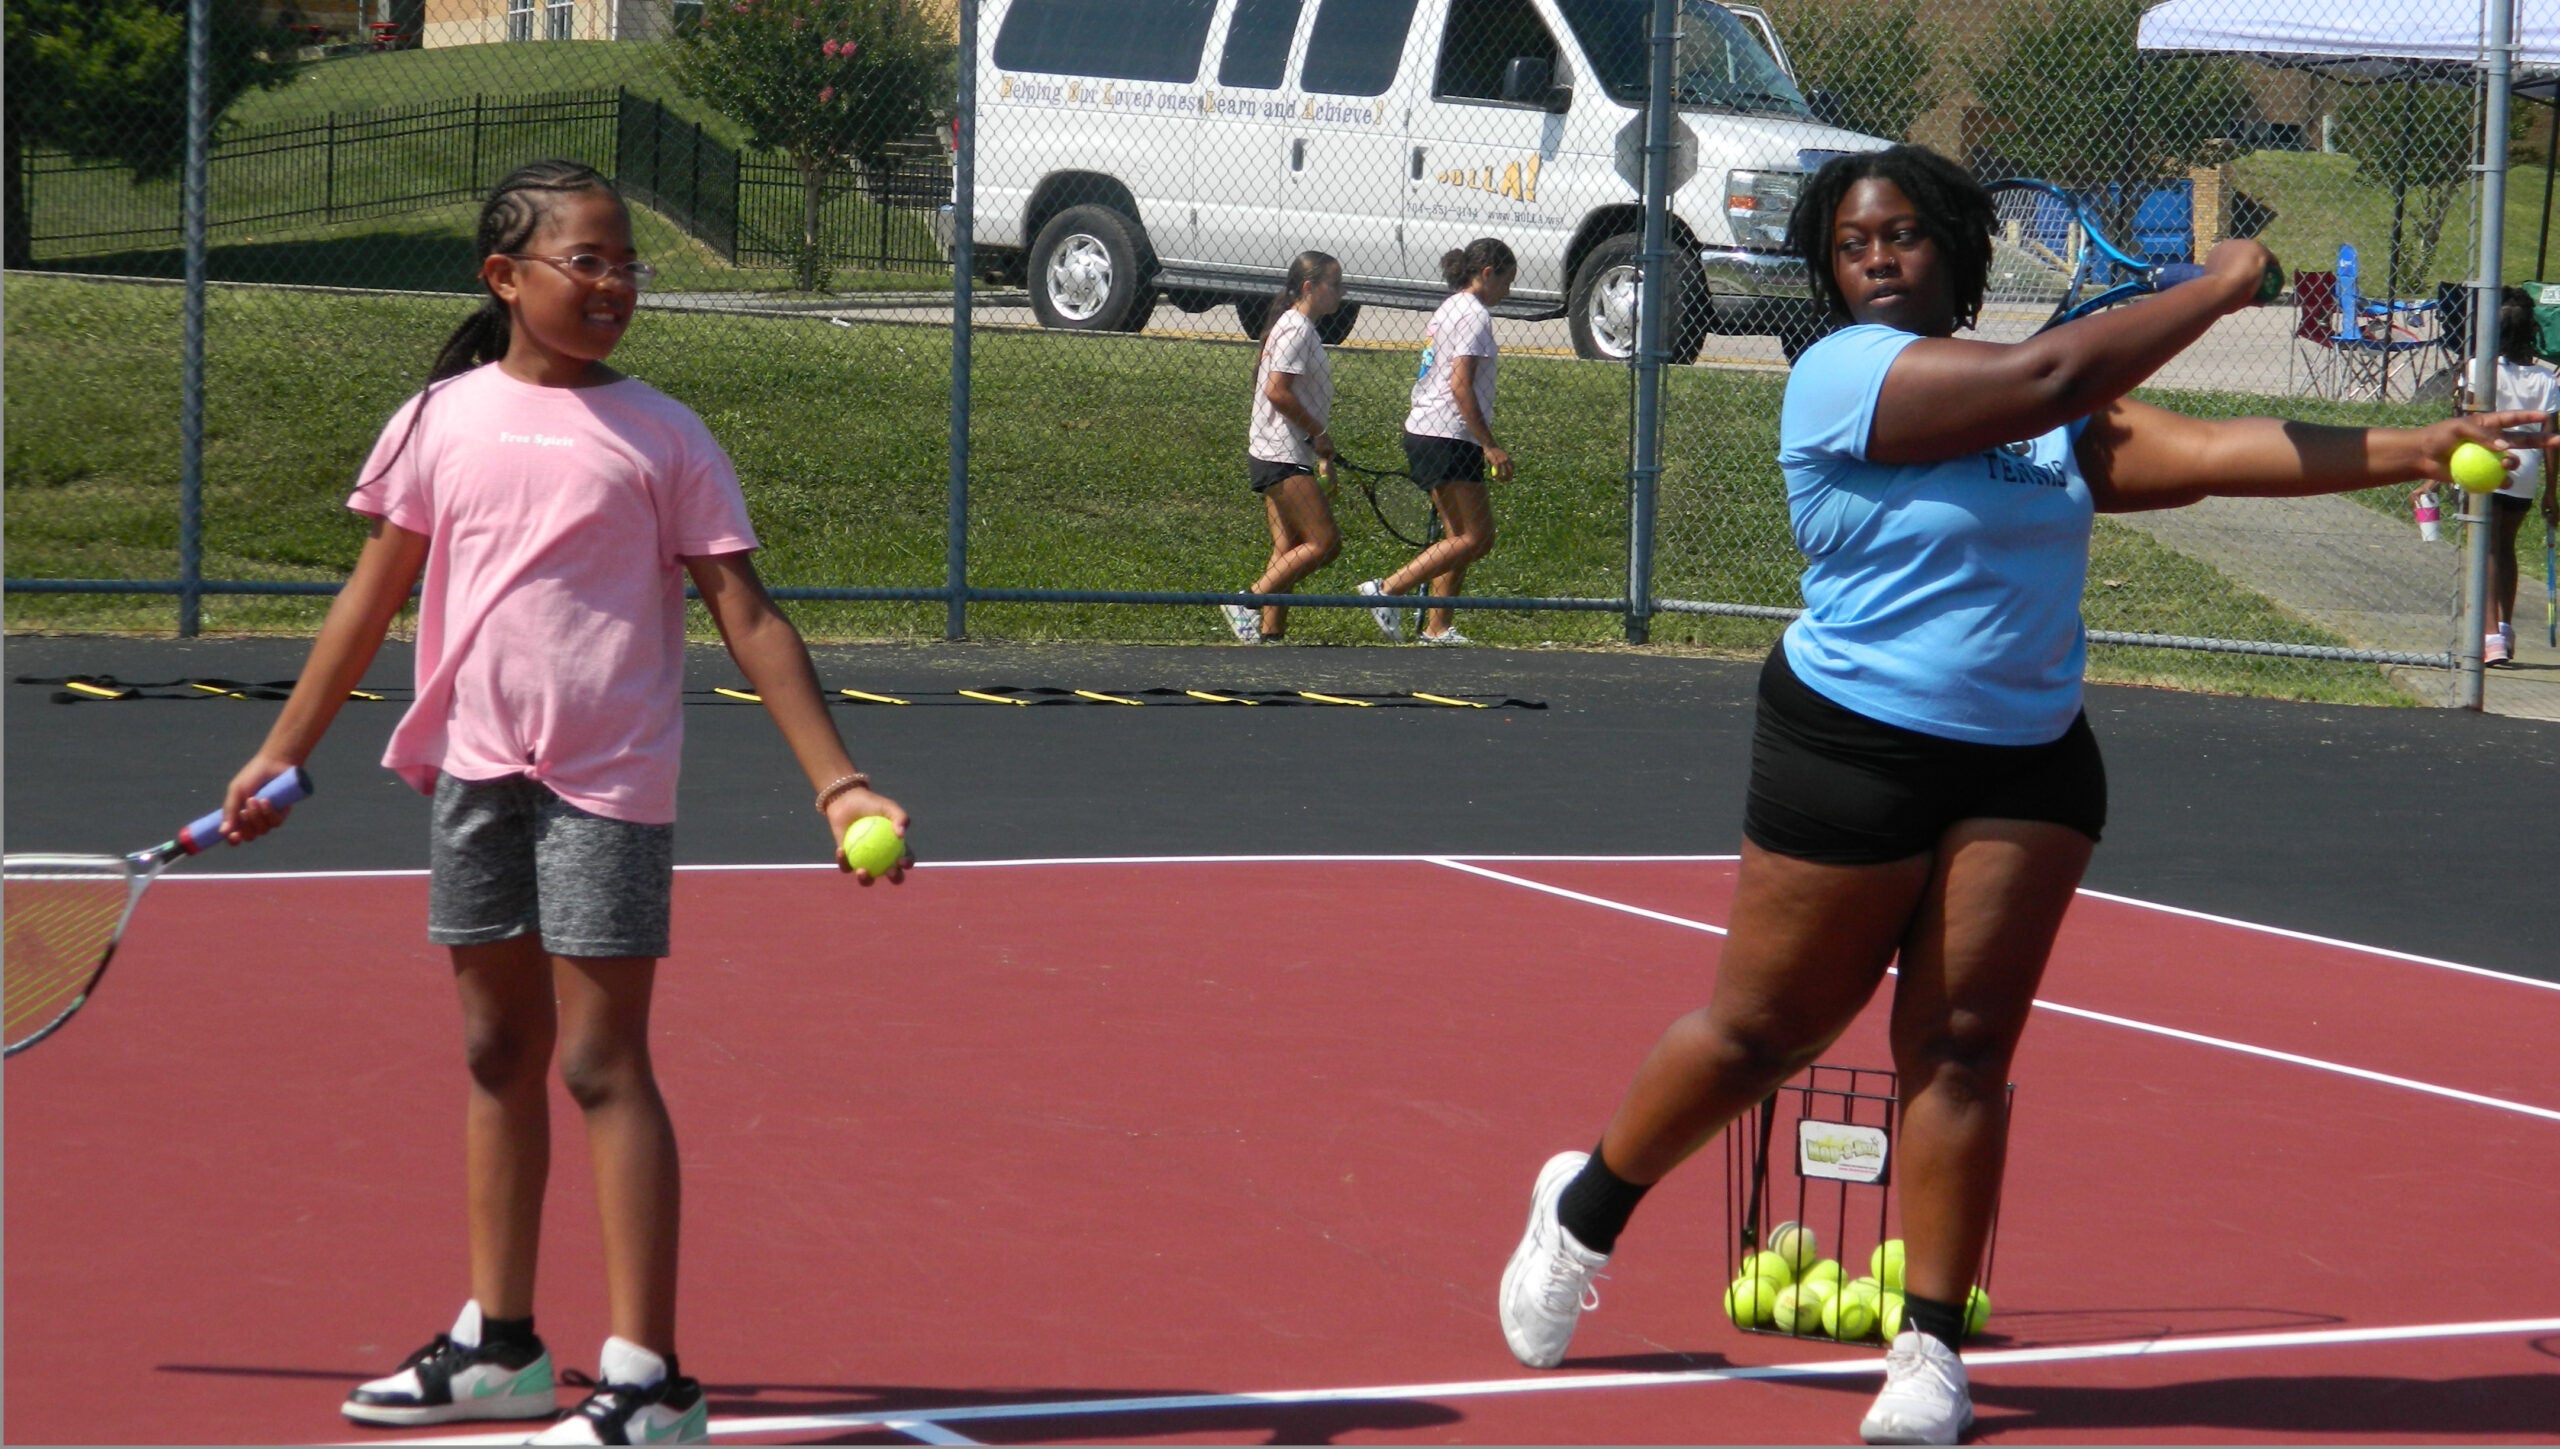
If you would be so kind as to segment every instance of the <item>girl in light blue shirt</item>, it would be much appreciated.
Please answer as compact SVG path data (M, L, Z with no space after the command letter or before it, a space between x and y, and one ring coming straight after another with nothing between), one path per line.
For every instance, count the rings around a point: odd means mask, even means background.
M2268 419L2197 421L2128 395L2224 316L2249 306L2272 259L2253 241L2221 242L2198 281L2004 345L1965 338L1983 299L1995 212L1972 176L1931 151L1906 146L1834 159L1807 186L1789 235L1834 329L1799 356L1785 399L1780 446L1807 607L1764 666L1739 879L1710 1003L1672 1023L1642 1067L1594 1153L1558 1153L1536 1181L1527 1231L1500 1283L1499 1314L1515 1356L1537 1367L1559 1363L1621 1229L1649 1187L1808 1064L1851 1023L1898 960L1891 1034L1901 1101L1894 1171L1906 1247L1904 1321L1861 1433L1871 1443L1955 1443L1973 1422L1965 1370L1956 1353L2003 1174L2009 1066L2055 936L2105 821L2105 772L2079 700L2086 642L2078 613L2093 514L2183 506L2209 496L2303 496L2448 476L2444 460L2460 440L2488 443L2539 414L2497 412L2411 430L2327 428Z

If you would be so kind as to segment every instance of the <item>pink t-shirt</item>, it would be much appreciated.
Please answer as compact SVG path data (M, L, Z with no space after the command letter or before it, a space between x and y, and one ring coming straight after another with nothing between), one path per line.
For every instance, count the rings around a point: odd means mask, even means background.
M430 539L419 610L415 701L394 732L383 762L424 793L442 771L473 782L527 774L582 810L638 824L672 822L682 735L685 558L748 551L757 545L731 462L692 411L636 379L576 390L525 384L493 363L433 386L415 436L408 435L419 398L404 404L382 433L348 506Z

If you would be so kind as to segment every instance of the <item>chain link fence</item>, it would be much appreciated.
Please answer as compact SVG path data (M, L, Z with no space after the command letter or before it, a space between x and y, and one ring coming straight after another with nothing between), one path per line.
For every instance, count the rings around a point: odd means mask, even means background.
M739 462L772 582L816 636L1227 638L1215 601L1250 589L1272 559L1276 510L1251 487L1249 413L1291 259L1312 250L1340 262L1342 306L1314 319L1332 381L1330 440L1363 466L1329 498L1340 553L1300 584L1292 640L1377 640L1356 584L1396 573L1417 551L1386 525L1424 526L1402 443L1451 254L1486 236L1507 244L1518 273L1491 311L1499 355L1490 425L1518 471L1490 488L1494 547L1464 571L1463 630L1488 643L1619 641L1765 649L1799 599L1775 440L1788 363L1821 326L1781 240L1803 178L1831 155L1913 140L1993 177L2037 177L2078 199L2111 238L2151 260L2197 260L2223 236L2257 237L2286 265L2286 295L2222 323L2142 394L2186 412L2391 424L2445 416L2467 336L2482 88L2461 61L2316 64L2153 45L2138 0L1677 0L1669 152L1658 472L1635 445L1652 0L974 0L222 0L202 0L212 129L206 151L200 541L184 516L186 18L185 0L15 0L8 12L7 534L12 628L168 628L175 581L200 579L203 628L307 628L360 540L341 504L366 448L478 289L477 200L521 162L565 155L617 177L658 280L616 362L697 409ZM2352 700L2446 697L2463 530L2423 542L2399 488L2342 499L2214 505L2099 523L2085 608L2095 677ZM2086 258L2033 208L2006 218L1984 337L2028 336ZM2554 117L2545 91L2512 109L2504 279L2545 277Z

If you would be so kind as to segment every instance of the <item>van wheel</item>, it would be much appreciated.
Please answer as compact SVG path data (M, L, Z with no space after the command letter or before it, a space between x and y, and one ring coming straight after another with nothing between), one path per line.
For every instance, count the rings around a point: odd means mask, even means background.
M1272 296L1258 296L1238 299L1234 304L1240 326L1248 338L1260 341L1271 318Z
M1344 303L1332 315L1316 321L1316 329L1322 342L1330 345L1342 343L1350 336L1360 316L1361 308L1359 304Z
M1028 281L1033 311L1043 328L1126 332L1142 326L1152 311L1156 294L1146 283L1153 261L1138 225L1109 207L1085 205L1064 210L1042 227L1030 253Z
M1635 354L1641 238L1624 233L1595 245L1577 270L1568 299L1568 326L1577 357L1625 362ZM1673 275L1682 304L1674 315L1665 344L1671 361L1690 362L1697 358L1707 335L1710 310L1707 288L1694 260L1673 256Z
M1361 312L1361 304L1343 304L1333 314L1316 322L1319 339L1327 345L1339 344L1351 335ZM1272 298L1238 299L1235 304L1239 322L1248 337L1258 340L1264 335L1272 316Z

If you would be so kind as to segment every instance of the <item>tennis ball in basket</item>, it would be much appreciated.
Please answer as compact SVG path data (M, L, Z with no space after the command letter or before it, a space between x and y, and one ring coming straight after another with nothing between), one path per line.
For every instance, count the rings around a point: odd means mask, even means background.
M1885 1291L1880 1297L1877 1308L1879 1326L1883 1337L1889 1342L1900 1334L1904 1325L1906 1302L1904 1295L1895 1291Z
M2490 492L2502 487L2508 480L2509 475L2499 454L2477 443L2466 441L2457 446L2448 458L2448 471L2459 486L2470 492Z
M1877 1305L1862 1294L1845 1290L1824 1301L1821 1308L1821 1319L1824 1332L1835 1339L1853 1341L1866 1338L1876 1330L1878 1318Z
M1726 1314L1737 1326L1746 1328L1768 1324L1772 1321L1776 1302L1784 1288L1774 1280L1746 1272L1729 1286L1724 1301Z
M1781 1287L1793 1284L1795 1277L1794 1271L1787 1261L1775 1252L1765 1250L1746 1256L1741 1265L1741 1274L1775 1279Z
M1902 1289L1905 1263L1905 1245L1902 1239L1888 1239L1871 1253L1870 1270L1881 1286L1888 1291L1898 1292Z
M846 863L851 867L877 877L885 877L905 856L905 843L889 820L881 816L864 816L848 827L843 838L843 852Z
M1987 1326L1991 1316L1991 1302L1986 1292L1978 1286L1970 1289L1966 1303L1965 1329L1968 1335L1979 1333Z
M1803 1283L1826 1282L1835 1290L1842 1286L1842 1267L1835 1259L1822 1259L1807 1267L1800 1276L1799 1281Z
M1779 1330L1793 1334L1809 1334L1819 1330L1821 1321L1821 1306L1824 1299L1822 1295L1809 1295L1800 1285L1780 1290L1774 1303L1772 1322Z
M1768 1248L1787 1262L1791 1272L1800 1272L1820 1257L1818 1238L1814 1231L1794 1221L1782 1223L1770 1233Z

